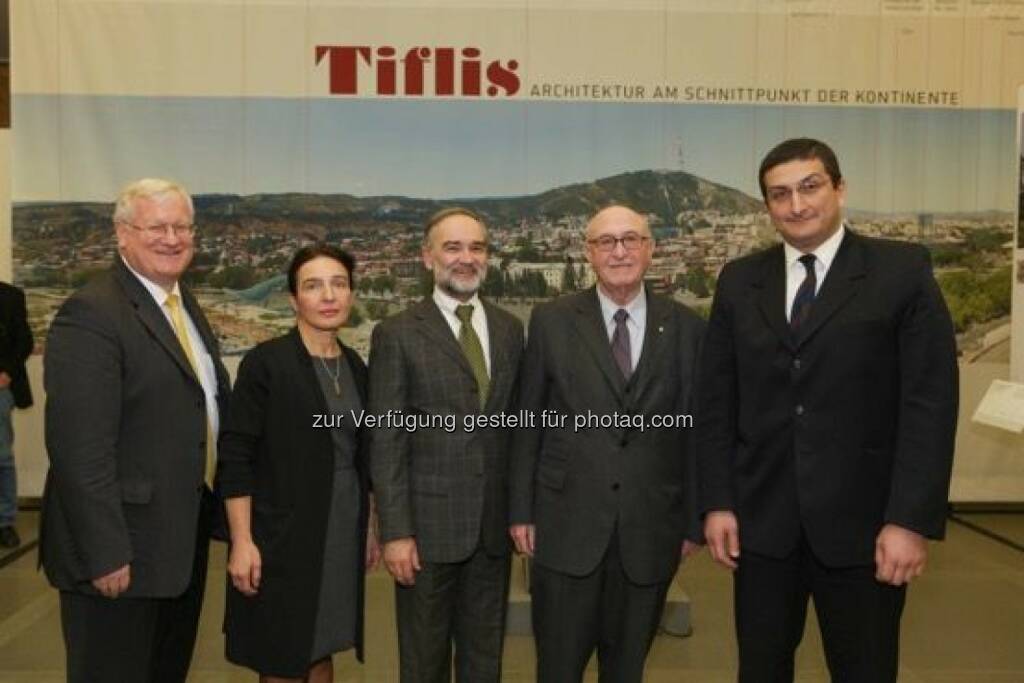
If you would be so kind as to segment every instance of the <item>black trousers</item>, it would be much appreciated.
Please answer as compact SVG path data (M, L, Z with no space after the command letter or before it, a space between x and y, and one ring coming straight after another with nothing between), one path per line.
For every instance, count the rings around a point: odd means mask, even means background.
M669 582L644 585L633 583L626 574L622 565L616 531L600 564L591 574L580 577L570 576L535 563L531 567L531 588L532 620L537 652L537 683L572 683L581 681L588 662L596 647L598 659L600 683L638 683L642 680L646 659L661 619Z
M401 683L446 683L451 680L452 645L454 641L456 681L460 683L496 683L500 680L505 620L507 609L510 567L510 555L493 556L486 553L481 544L467 560L455 563L423 562L414 585L406 587L396 583L396 607Z
M109 598L66 591L60 593L61 621L67 657L67 682L75 683L184 683L190 666L204 594L208 559L210 525L213 511L213 498L211 494L203 496L191 579L185 593L174 598Z
M739 682L744 683L792 683L794 676L794 655L804 632L808 598L812 596L820 627L827 665L834 683L896 683L898 670L899 626L906 595L905 587L893 587L875 580L875 565L844 568L826 568L814 555L803 539L796 551L784 559L767 558L744 549L734 576L735 621L739 651Z

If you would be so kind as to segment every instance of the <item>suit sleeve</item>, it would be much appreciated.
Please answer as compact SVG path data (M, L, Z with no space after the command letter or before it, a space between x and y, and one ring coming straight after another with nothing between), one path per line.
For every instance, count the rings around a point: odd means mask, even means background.
M7 321L8 328L7 344L0 359L0 371L6 372L13 377L17 374L32 352L34 345L34 339L28 322L25 295L23 291L12 286L9 290L11 305Z
M697 455L694 434L686 434L684 441L686 445L684 454L686 461L685 473L686 479L685 485L687 505L687 528L684 535L687 539L699 544L704 543L699 501ZM688 342L692 347L690 354L695 361L690 375L695 385L700 375L700 361L704 338L706 334L706 325L703 320L694 320ZM696 387L692 385L688 388L686 401L678 413L695 415L695 426L700 425L700 408L697 402Z
M738 408L738 382L733 322L729 290L730 270L726 265L718 281L698 366L698 382L696 404L699 408L696 421L698 512L701 516L711 511L734 510L733 472Z
M409 480L409 436L405 429L378 427L369 431L369 459L371 479L375 497L383 542L417 535L413 516ZM368 413L382 414L390 410L403 410L408 404L407 398L408 392L403 349L395 329L383 322L375 327L372 335L369 368L369 390Z
M513 431L509 462L509 485L510 525L533 523L533 508L535 473L539 453L541 448L543 432L539 426ZM547 363L544 336L543 308L537 307L531 316L525 349L520 367L518 393L518 409L529 411L539 420L540 414L547 406Z
M122 507L122 498L116 459L123 396L121 380L122 360L119 341L111 323L87 301L72 296L62 307L51 325L44 358L44 376L47 395L45 433L52 485L56 487L63 511L76 545L74 550L81 559L90 579L103 576L131 562L134 555Z
M240 364L235 385L229 402L227 414L221 429L218 446L218 484L220 494L224 499L252 495L255 488L257 451L265 430L267 406L270 394L270 381L265 359L256 351L250 351Z
M927 252L921 249L919 261L913 271L917 273L915 294L904 311L899 324L900 406L897 445L885 521L913 530L929 538L938 539L944 537L947 502L952 468L958 408L958 372L955 336L951 318L940 290L933 276Z

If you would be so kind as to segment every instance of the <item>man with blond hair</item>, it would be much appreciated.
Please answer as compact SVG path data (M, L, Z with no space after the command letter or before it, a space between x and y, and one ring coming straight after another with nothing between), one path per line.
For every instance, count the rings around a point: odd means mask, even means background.
M40 561L52 585L59 589L68 681L177 682L185 681L194 645L205 582L209 533L217 510L211 488L218 421L229 392L229 379L220 359L217 341L193 294L179 281L194 255L194 217L192 201L184 187L165 180L145 179L126 185L117 199L113 219L118 251L112 267L66 300L52 322L45 350L46 445L50 462L43 498Z

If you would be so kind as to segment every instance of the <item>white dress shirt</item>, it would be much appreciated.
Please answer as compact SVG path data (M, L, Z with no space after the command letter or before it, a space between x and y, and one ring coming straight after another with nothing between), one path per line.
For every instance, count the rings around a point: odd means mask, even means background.
M193 355L199 366L198 377L205 396L206 409L215 445L219 429L219 414L217 400L217 381L214 363L211 355L207 350L198 331L183 302L177 281L170 292L178 296ZM129 270L141 283L153 298L169 325L173 334L174 326L169 310L166 305L169 293L155 283L135 271L122 257L122 261Z
M646 297L645 288L641 286L638 294L629 302L624 307L612 301L598 285L596 288L610 344L615 331L616 323L613 316L620 308L625 309L628 314L626 325L629 334L632 370L636 369L640 360L646 325Z
M456 315L456 307L462 305L473 305L471 324L479 339L485 360L488 376L491 377L491 363L488 330L486 315L481 302L476 293L468 300L464 302L452 297L439 288L435 286L433 293L433 300L441 312L457 340L462 324Z
M803 252L784 242L784 250L786 270L786 294L784 314L788 322L792 312L792 306L797 292L807 275L806 268L798 259L806 253L812 253L816 257L815 262L816 285L815 296L820 291L828 271L833 261L845 234L845 228L842 224L838 230L816 249L811 252Z

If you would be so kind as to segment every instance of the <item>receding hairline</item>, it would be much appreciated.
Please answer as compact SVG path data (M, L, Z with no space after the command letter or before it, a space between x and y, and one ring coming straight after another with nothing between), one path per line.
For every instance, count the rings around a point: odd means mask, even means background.
M600 210L592 216L585 226L585 234L588 235L592 234L592 227L606 214L610 213L621 212L634 217L638 220L639 224L646 232L648 236L652 234L650 230L649 222L646 216L628 206L615 204L605 207Z
M480 215L470 209L463 207L447 207L436 212L428 219L425 225L423 240L424 245L429 244L431 236L438 225L448 219L454 217L466 217L476 222L481 228L486 242L488 235L488 229L486 224Z
M128 222L132 220L136 201L143 199L156 199L170 195L176 195L182 198L188 209L190 216L194 216L194 207L191 195L183 185L175 181L161 178L143 178L129 183L122 187L118 194L114 207L113 222Z

